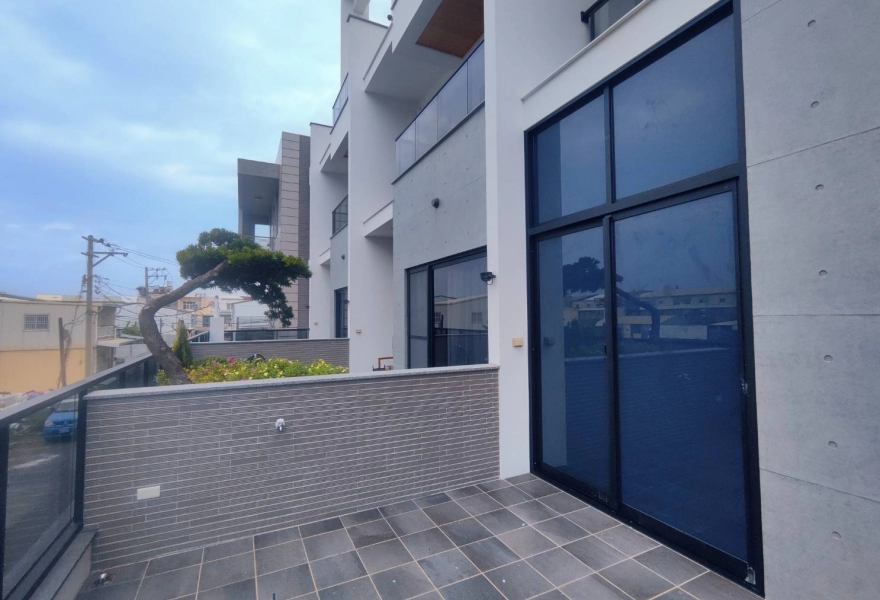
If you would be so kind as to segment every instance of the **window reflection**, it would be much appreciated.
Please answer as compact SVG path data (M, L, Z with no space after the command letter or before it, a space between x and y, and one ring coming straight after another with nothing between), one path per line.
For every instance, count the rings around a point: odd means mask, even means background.
M736 85L733 17L728 17L613 88L616 197L621 198L734 163L738 157Z
M433 314L434 366L445 366L488 363L488 323L486 317L488 313L487 286L480 278L480 273L486 270L486 257L481 257L435 269L433 273Z
M468 81L466 69L460 69L447 83L438 95L438 137L441 137L453 129L455 125L462 121L468 112L467 99L467 89Z
M732 194L727 193L617 221L615 228L617 295L617 331L622 497L624 503L744 560L746 535L742 435L741 364Z
M488 362L488 305L487 284L480 279L480 273L486 271L486 257L484 253L476 256L419 268L408 271L408 364L409 368L481 364Z
M605 120L604 99L599 97L537 135L536 144L537 166L536 172L537 186L536 219L539 223L604 203L606 199Z
M438 138L438 123L437 100L435 97L423 110L416 121L416 160L423 155L435 144Z
M545 464L587 484L600 496L608 493L610 473L610 416L605 349L605 277L602 230L595 228L539 242L538 248L538 270L540 274L540 327L542 438L542 459Z

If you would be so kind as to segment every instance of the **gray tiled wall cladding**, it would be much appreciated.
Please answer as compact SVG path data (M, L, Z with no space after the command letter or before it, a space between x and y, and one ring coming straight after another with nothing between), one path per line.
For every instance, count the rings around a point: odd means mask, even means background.
M99 528L93 561L99 568L129 563L149 557L300 524L490 479L498 476L498 392L496 367L476 367L308 378L257 385L213 384L173 392L170 388L101 392L88 396L88 429L86 458L85 525ZM161 497L137 502L136 488L161 485ZM284 418L288 426L279 434L273 427L277 418Z
M212 356L246 358L259 353L266 358L284 358L306 362L312 362L321 358L332 365L349 367L349 339L315 339L313 340L290 340L239 342L205 343L192 344L193 357L197 359Z

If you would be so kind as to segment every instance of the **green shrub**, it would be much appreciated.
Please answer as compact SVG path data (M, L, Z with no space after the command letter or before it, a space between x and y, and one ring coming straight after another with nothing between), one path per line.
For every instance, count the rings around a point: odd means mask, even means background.
M339 374L348 372L347 368L332 365L320 359L309 364L278 358L250 360L230 358L208 357L197 361L195 365L185 369L188 377L192 383L206 383L230 381L253 380L294 377ZM161 369L156 377L156 384L161 385L168 385L168 378Z

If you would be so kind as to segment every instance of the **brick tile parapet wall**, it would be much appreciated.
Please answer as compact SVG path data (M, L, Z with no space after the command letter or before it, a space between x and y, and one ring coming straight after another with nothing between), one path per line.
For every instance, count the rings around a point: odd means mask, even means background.
M88 395L85 503L85 524L99 530L93 561L96 566L106 567L326 518L495 478L499 470L497 366L475 366L246 382L103 391ZM162 486L159 498L137 501L137 488ZM282 433L274 428L279 417L287 423Z

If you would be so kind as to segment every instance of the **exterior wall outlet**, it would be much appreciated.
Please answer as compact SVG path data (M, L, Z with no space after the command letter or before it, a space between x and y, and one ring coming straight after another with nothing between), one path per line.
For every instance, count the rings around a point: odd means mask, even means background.
M512 341L512 346L515 347L519 348L524 346L524 339L522 338L513 338Z
M137 489L136 500L145 500L160 497L160 486L156 486L146 487Z

